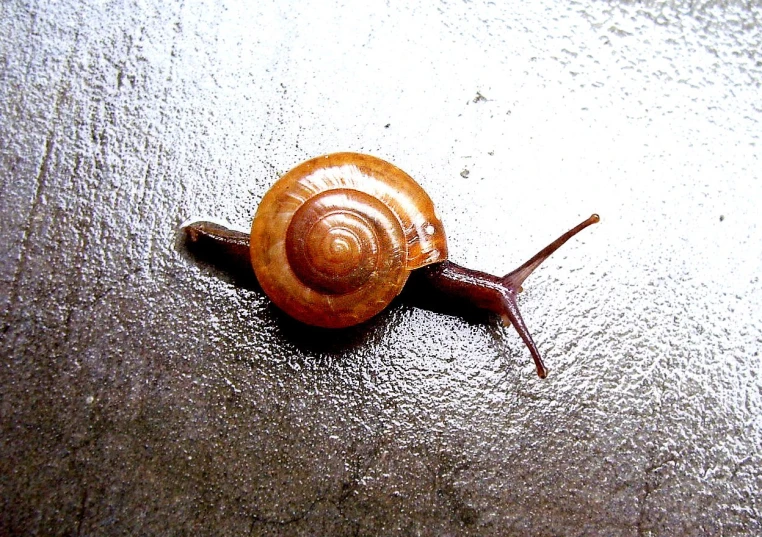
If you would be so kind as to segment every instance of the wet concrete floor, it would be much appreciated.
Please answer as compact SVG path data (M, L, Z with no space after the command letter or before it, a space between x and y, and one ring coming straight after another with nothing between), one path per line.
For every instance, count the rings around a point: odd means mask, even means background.
M356 6L327 2L8 2L0 2L0 535L748 535L762 533L762 304L760 228L762 106L762 9L744 2L525 2L506 7L494 2L412 2ZM397 164L427 188L446 227L452 260L473 268L505 274L562 231L596 211L603 221L569 244L528 280L519 303L551 373L540 381L518 336L489 316L431 307L430 298L414 289L365 325L337 332L306 328L278 312L246 269L188 249L177 229L187 218L209 216L246 229L263 194L280 175L307 158L334 151L368 152Z

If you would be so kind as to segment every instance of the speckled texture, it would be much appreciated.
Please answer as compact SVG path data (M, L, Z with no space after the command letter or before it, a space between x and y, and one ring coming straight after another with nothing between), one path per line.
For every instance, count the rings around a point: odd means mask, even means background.
M30 2L0 1L0 476L0 534L81 535L749 535L762 533L762 381L759 368L762 343L762 242L759 231L762 52L762 9L746 2L522 2L503 9L500 2L410 2L348 7L324 2L184 2ZM540 382L517 335L487 320L444 315L403 300L365 326L334 334L303 328L280 315L248 277L229 273L187 252L176 231L189 216L212 216L245 229L264 191L282 173L306 158L338 150L369 152L400 166L428 190L446 226L452 259L473 268L504 274L562 231L594 211L603 218L529 279L520 304L550 369L549 379Z

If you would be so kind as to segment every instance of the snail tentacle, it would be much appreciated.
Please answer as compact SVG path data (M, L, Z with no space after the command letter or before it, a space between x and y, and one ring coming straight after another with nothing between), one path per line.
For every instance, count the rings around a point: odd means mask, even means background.
M511 289L507 289L502 295L503 310L501 316L507 317L516 330L532 356L539 377L545 379L547 376L548 371L543 362L542 357L538 350L528 329L521 316L516 298L516 292Z
M503 277L505 285L519 292L524 281L533 271L566 242L571 238L587 227L600 221L599 215L593 214L587 219L565 233L552 242L519 267Z

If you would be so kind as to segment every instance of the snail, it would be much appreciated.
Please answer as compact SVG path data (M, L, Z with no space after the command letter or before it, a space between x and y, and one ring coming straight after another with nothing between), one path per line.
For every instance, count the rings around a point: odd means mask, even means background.
M307 160L282 176L264 196L256 212L250 235L212 222L200 221L183 226L188 238L193 242L210 241L231 255L249 257L257 280L268 297L287 314L306 324L328 328L341 328L362 323L382 311L402 290L411 272L418 270L436 292L500 315L505 325L512 324L529 350L540 378L546 378L547 371L540 354L520 314L516 298L525 279L546 259L569 239L588 226L599 221L598 215L594 214L555 240L518 268L504 276L495 276L460 266L449 260L444 227L435 212L432 200L415 180L396 166L373 156L354 153L335 153Z

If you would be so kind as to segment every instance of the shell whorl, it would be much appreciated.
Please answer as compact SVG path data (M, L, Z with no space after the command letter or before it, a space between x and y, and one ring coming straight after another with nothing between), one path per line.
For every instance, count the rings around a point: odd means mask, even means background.
M301 164L282 177L265 195L258 209L252 226L251 245L252 264L260 284L273 302L290 315L305 323L325 327L344 327L363 322L381 311L401 291L411 270L446 259L447 252L445 235L429 197L415 181L396 167L375 157L350 153L339 153L312 159Z

